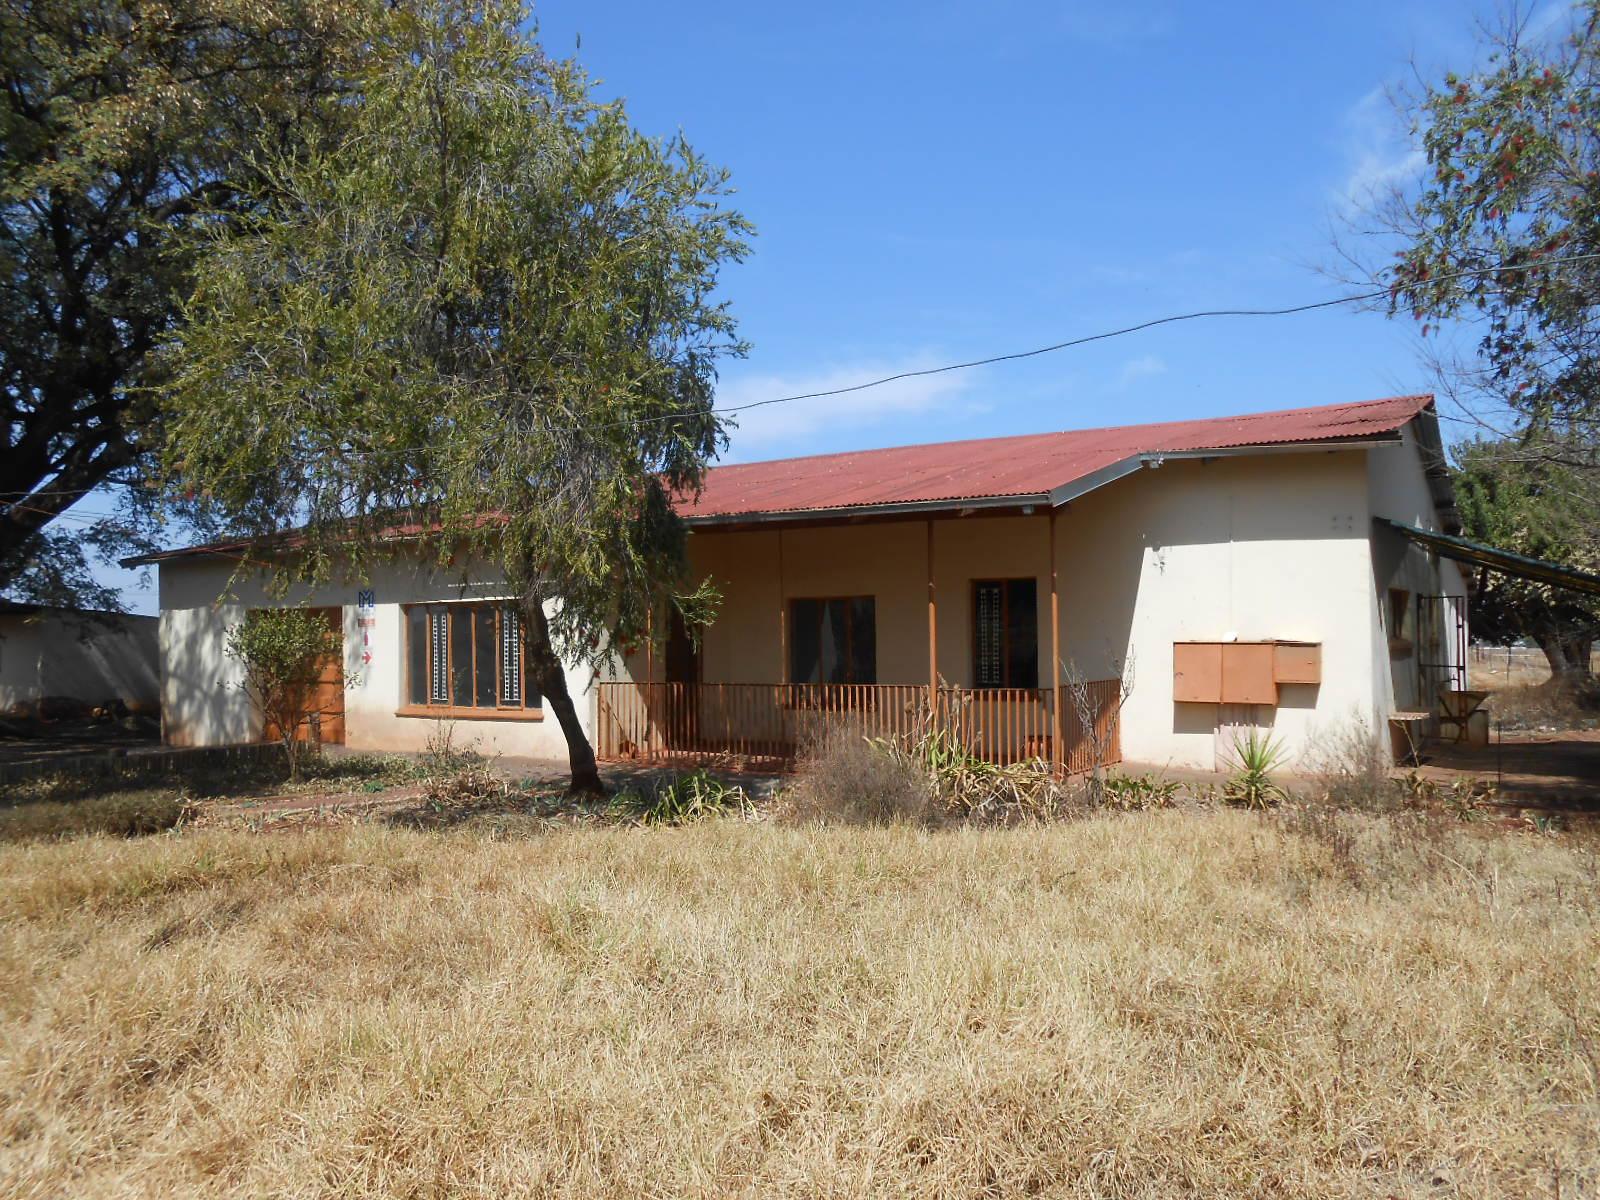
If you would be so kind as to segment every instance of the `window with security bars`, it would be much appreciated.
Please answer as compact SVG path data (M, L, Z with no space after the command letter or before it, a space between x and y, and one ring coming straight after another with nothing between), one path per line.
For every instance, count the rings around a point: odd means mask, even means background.
M1037 581L1032 578L975 581L973 586L974 686L982 688L1037 688L1039 676L1037 610Z
M415 605L407 608L408 672L408 703L414 707L493 710L538 708L542 702L537 691L527 686L523 627L514 607L502 604L461 604Z

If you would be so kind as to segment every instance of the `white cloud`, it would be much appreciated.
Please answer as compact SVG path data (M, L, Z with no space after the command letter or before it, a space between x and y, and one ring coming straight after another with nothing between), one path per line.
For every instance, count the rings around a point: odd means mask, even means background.
M730 414L737 427L730 432L730 449L724 461L748 460L753 457L783 457L816 452L820 439L839 431L895 425L897 443L938 440L940 433L926 418L972 413L974 406L965 399L976 376L971 370L907 378L858 391L774 404ZM772 398L831 391L910 371L923 370L949 360L929 354L899 361L865 361L791 374L775 373L740 375L719 385L716 407L725 410Z
M1118 376L1118 384L1120 388L1127 389L1139 381L1164 374L1169 369L1163 359L1154 355L1145 355L1128 361L1122 367Z
M1347 155L1350 165L1344 181L1338 190L1337 199L1342 211L1353 212L1368 208L1396 188L1403 188L1420 174L1426 163L1425 153L1413 144L1384 87L1377 87L1368 92L1349 109L1345 116Z

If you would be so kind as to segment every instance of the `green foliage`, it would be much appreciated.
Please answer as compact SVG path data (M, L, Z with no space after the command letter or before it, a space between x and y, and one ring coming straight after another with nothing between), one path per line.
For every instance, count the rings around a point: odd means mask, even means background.
M1253 728L1247 736L1236 739L1234 747L1234 771L1223 787L1223 797L1228 803L1256 810L1267 809L1287 799L1288 795L1284 788L1272 780L1271 775L1284 764L1287 755L1282 743Z
M225 653L239 663L242 677L239 685L263 718L277 727L285 749L291 781L299 780L301 750L295 732L315 712L317 680L327 657L342 654L342 638L322 612L301 607L252 610L243 621L228 630L225 641Z
M346 132L303 155L260 148L263 176L248 223L219 226L201 257L182 335L168 342L171 475L264 532L306 520L301 552L283 568L314 579L394 552L397 521L437 530L431 545L441 562L477 561L504 572L527 620L530 669L568 734L576 785L599 786L556 656L595 659L644 635L651 603L689 588L683 527L672 498L693 491L725 437L712 403L717 359L744 352L727 305L714 298L720 267L745 255L746 221L723 205L727 178L681 139L654 141L633 129L621 104L597 102L578 66L549 59L525 33L529 13L515 2L434 0L398 11L375 41Z
M1480 364L1455 376L1470 389L1512 407L1530 430L1592 442L1600 412L1600 323L1600 262L1584 261L1555 268L1555 260L1600 254L1600 0L1588 0L1575 8L1572 36L1547 45L1528 45L1515 26L1495 41L1481 70L1449 76L1420 94L1411 112L1428 164L1427 176L1415 192L1399 195L1378 215L1407 241L1392 271L1392 310L1410 312L1426 332L1441 319L1459 319L1476 323Z
M1506 549L1593 572L1600 571L1600 472L1567 463L1521 443L1476 441L1455 448L1454 488L1466 535ZM1589 675L1590 647L1600 632L1600 600L1571 591L1483 570L1479 572L1471 600L1471 620L1475 635L1498 643L1530 638L1544 648L1555 676L1583 679Z
M1106 806L1128 811L1137 811L1156 808L1170 808L1176 805L1181 788L1179 782L1152 775L1108 775L1101 783Z
M612 815L650 825L680 824L714 815L748 815L754 811L754 805L742 787L721 781L702 768L658 781L643 795L632 790L619 793L613 800L609 809Z
M359 44L359 0L13 0L0 7L0 397L10 433L0 452L0 476L12 492L0 530L0 587L16 598L115 607L117 595L91 578L86 546L106 555L131 553L154 537L156 510L141 489L122 490L117 516L68 536L48 527L85 490L111 479L130 483L161 432L160 412L139 390L157 380L150 351L172 324L190 271L183 233L197 220L227 220L243 206L242 183L253 174L249 156L261 138L295 146L304 127L339 111L328 102L344 56Z

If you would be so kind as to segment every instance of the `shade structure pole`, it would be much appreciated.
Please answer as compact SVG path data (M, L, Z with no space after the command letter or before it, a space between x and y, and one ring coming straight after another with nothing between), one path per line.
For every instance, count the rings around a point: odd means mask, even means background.
M1065 727L1061 689L1059 593L1057 538L1057 509L1051 507L1048 516L1050 607L1051 630L1050 635L1052 698L1051 760L1054 766L1059 767L1065 764L1065 750L1064 739Z
M926 523L926 572L927 576L928 632L929 708L931 721L936 716L938 692L936 591L934 568L934 531L933 522L930 518Z

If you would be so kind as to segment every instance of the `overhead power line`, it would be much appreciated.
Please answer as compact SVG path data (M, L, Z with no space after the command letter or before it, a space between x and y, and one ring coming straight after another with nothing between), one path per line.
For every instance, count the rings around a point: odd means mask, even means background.
M926 377L1037 357L1097 342L1128 336L1162 326L1212 319L1278 317L1300 314L1393 296L1397 289L1391 286L1351 295L1283 307L1206 309L1164 316L1039 347L919 369L906 370L842 387L778 396L712 410L717 415L728 415L771 406L856 393L908 379ZM1600 252L1567 256L1543 261L1466 270L1433 276L1426 282L1439 283L1525 271L1554 269L1576 263L1600 260ZM585 426L592 431L682 420L682 414L661 414ZM9 503L5 496L84 495L95 489L0 493L0 506ZM230 478L259 478L270 472L241 473ZM144 485L120 480L106 480L107 484L129 487ZM397 457L405 452L392 451Z

